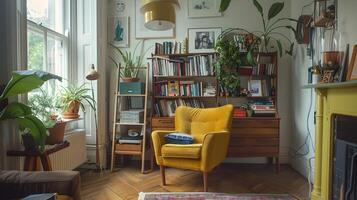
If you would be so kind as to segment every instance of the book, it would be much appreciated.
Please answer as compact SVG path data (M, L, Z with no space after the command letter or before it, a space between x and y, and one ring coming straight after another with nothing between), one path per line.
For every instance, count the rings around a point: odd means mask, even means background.
M177 96L181 95L179 93L179 82L177 81L169 81L168 84L168 96Z
M173 117L175 113L177 107L181 106L185 106L197 108L204 108L204 105L202 101L194 99L186 99L188 100L181 99L178 99L174 100L160 100L156 103L154 105L154 111L155 116L160 117Z
M121 144L140 144L143 138L143 137L139 135L140 136L133 136L123 135L119 137L118 142Z

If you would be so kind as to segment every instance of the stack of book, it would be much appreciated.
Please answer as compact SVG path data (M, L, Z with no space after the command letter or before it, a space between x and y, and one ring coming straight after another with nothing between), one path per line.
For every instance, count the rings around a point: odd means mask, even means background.
M239 71L240 75L249 76L255 76L264 75L271 76L275 74L275 65L273 64L259 64L256 66L241 66L239 67Z
M121 111L120 114L120 122L123 123L141 123L143 120L144 114L144 110L140 109L139 110L135 110Z
M136 136L133 136L123 135L121 136L117 139L118 143L123 144L140 144L143 138L144 137L140 135Z
M203 102L198 100L192 99L188 100L179 99L175 100L161 100L154 104L154 108L155 114L157 117L170 117L174 116L176 108L179 106L185 106L199 108L204 108L204 106Z
M167 42L159 43L155 43L155 53L156 55L161 54L181 54L186 53L186 50L183 42L179 42L175 41L176 42L171 42L165 41Z
M212 85L208 84L203 90L203 96L216 96L216 87Z
M164 57L160 57L156 56L156 59L153 59L152 64L155 77L164 76L210 76L214 75L214 71L213 64L215 61L216 57L213 53L209 55L204 55L192 56L185 58L169 59Z
M256 101L250 102L250 106L253 111L253 116L259 116L274 117L276 113L276 109L274 104L273 101L269 100L262 100L260 101Z
M242 108L234 108L233 115L234 118L245 118L246 116L246 110Z

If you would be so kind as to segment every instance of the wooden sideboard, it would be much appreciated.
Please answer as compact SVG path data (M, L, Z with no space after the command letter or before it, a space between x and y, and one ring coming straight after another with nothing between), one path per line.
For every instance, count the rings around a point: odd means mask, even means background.
M276 170L279 171L279 135L280 119L277 115L276 117L257 117L237 118L233 118L231 130L231 135L230 142L228 150L227 157L264 157L275 158ZM152 130L174 130L174 117L162 117L158 118L152 117Z

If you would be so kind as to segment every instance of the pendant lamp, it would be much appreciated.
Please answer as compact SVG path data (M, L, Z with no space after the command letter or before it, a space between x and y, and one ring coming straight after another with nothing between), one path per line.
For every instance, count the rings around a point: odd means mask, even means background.
M145 22L144 26L149 29L152 30L157 31L161 31L168 30L174 28L176 23L175 6L179 6L179 4L177 0L142 0L141 3L141 12L144 14Z

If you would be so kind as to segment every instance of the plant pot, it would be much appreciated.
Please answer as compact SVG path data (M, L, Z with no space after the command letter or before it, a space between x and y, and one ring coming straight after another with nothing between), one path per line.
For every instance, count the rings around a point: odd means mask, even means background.
M122 81L125 82L138 82L139 80L139 78L125 77L121 77Z
M61 114L63 119L75 119L79 118L79 113L78 115L79 111L80 103L79 101L72 101L68 107L68 109Z
M247 111L246 109L247 115L247 117L252 117L253 115L253 110L248 109Z
M33 152L38 150L38 148L34 139L32 135L30 134L22 134L22 139L23 145L26 151L30 151Z
M46 144L48 145L52 145L57 144L63 142L64 138L64 134L66 125L66 122L57 122L54 127L48 129L49 133L48 137L46 139Z

